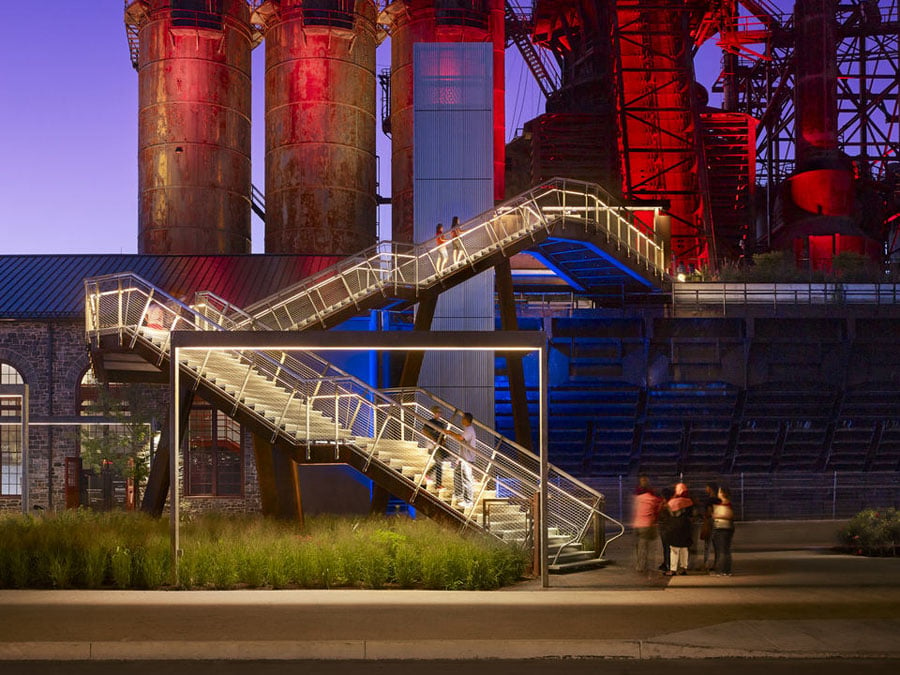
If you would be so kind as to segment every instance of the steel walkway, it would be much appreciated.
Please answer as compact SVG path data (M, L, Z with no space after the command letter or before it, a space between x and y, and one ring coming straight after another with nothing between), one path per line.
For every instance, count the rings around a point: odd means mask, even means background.
M330 328L364 310L417 301L423 293L445 290L517 253L530 250L547 263L562 270L577 281L579 272L571 267L571 246L558 247L559 240L584 242L582 253L617 271L635 285L650 290L667 288L669 282L663 248L647 233L635 226L631 214L598 185L557 177L463 223L459 235L445 244L446 264L439 244L433 239L415 245L384 241L242 310L225 305L214 308L234 319L239 329L265 328L277 330L300 330L311 327ZM596 276L596 270L581 269L583 276Z

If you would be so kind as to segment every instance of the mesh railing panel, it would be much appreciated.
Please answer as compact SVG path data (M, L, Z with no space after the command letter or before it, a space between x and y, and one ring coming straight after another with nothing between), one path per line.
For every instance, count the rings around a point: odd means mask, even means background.
M794 471L784 474L767 472L650 476L652 484L658 489L685 481L695 499L703 495L705 483L710 480L730 486L736 517L740 520L811 520L848 518L864 508L900 508L900 481L896 471L869 471L807 472ZM605 494L607 501L607 510L618 519L630 522L632 499L636 483L636 476L624 475L590 478L591 485Z
M243 324L276 329L300 329L320 322L331 313L376 293L395 292L402 288L413 291L437 284L443 276L457 272L461 266L470 265L502 248L562 221L580 224L588 233L602 233L620 250L626 251L660 279L665 275L663 251L653 238L635 226L629 212L616 204L611 195L598 185L567 179L555 179L543 185L528 191L462 224L456 237L447 232L447 242L443 244L431 239L416 245L382 242L247 308L238 320ZM446 250L446 263L441 263L441 249Z
M232 403L234 415L240 408L258 417L277 436L291 443L327 442L351 446L368 461L378 461L379 442L405 441L420 449L422 469L435 458L424 450L430 446L422 430L436 399L419 390L412 398L389 396L348 375L309 352L286 353L278 350L213 350L193 349L185 350L181 368L190 377L202 377ZM199 297L202 313L185 305L132 275L116 275L86 281L89 335L91 339L110 331L119 331L130 340L144 340L162 355L168 351L170 329L197 330L226 330L240 324L225 313L239 311L209 293ZM539 488L539 458L485 427L478 427L479 437L473 466L475 503L484 497L524 501L532 499ZM602 496L554 468L548 486L548 526L573 539L583 536L595 512L602 506ZM401 477L417 489L424 488L424 470L417 475ZM455 441L443 444L443 449L456 461L462 453ZM477 516L474 505L466 514L470 520Z

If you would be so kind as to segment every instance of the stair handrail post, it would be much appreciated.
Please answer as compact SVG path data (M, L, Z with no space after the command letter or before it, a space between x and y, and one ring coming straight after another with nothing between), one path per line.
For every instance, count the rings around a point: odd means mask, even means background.
M311 459L311 450L310 445L311 437L310 433L311 423L311 418L310 414L313 396L307 396L306 400L305 413L306 422L305 427L305 437L307 449L307 459Z
M339 407L340 403L339 388L335 386L334 399L334 441L335 445L334 450L334 458L336 461L339 457L339 450L338 446L340 434L339 429Z

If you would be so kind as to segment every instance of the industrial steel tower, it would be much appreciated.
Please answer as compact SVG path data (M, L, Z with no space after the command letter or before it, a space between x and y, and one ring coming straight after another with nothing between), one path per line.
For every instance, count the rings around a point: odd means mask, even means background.
M350 255L376 242L376 86L375 82L376 10L373 0L267 0L254 12L254 20L264 27L266 55L266 252Z
M133 64L139 75L138 156L139 178L139 252L151 254L205 254L250 253L250 117L251 95L250 55L255 37L249 21L249 9L246 0L221 0L213 2L190 0L135 0L126 6L125 17Z

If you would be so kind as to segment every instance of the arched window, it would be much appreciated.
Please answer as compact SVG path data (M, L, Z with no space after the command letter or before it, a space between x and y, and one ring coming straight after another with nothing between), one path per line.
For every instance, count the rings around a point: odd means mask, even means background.
M199 398L193 404L190 413L187 446L185 450L185 495L190 496L240 497L243 493L243 434L240 424Z
M15 424L2 424L0 428L0 496L17 496L22 494L22 432L21 425ZM22 413L22 399L15 396L0 397L0 417L20 417ZM24 381L18 371L7 363L0 363L0 385L23 385Z

